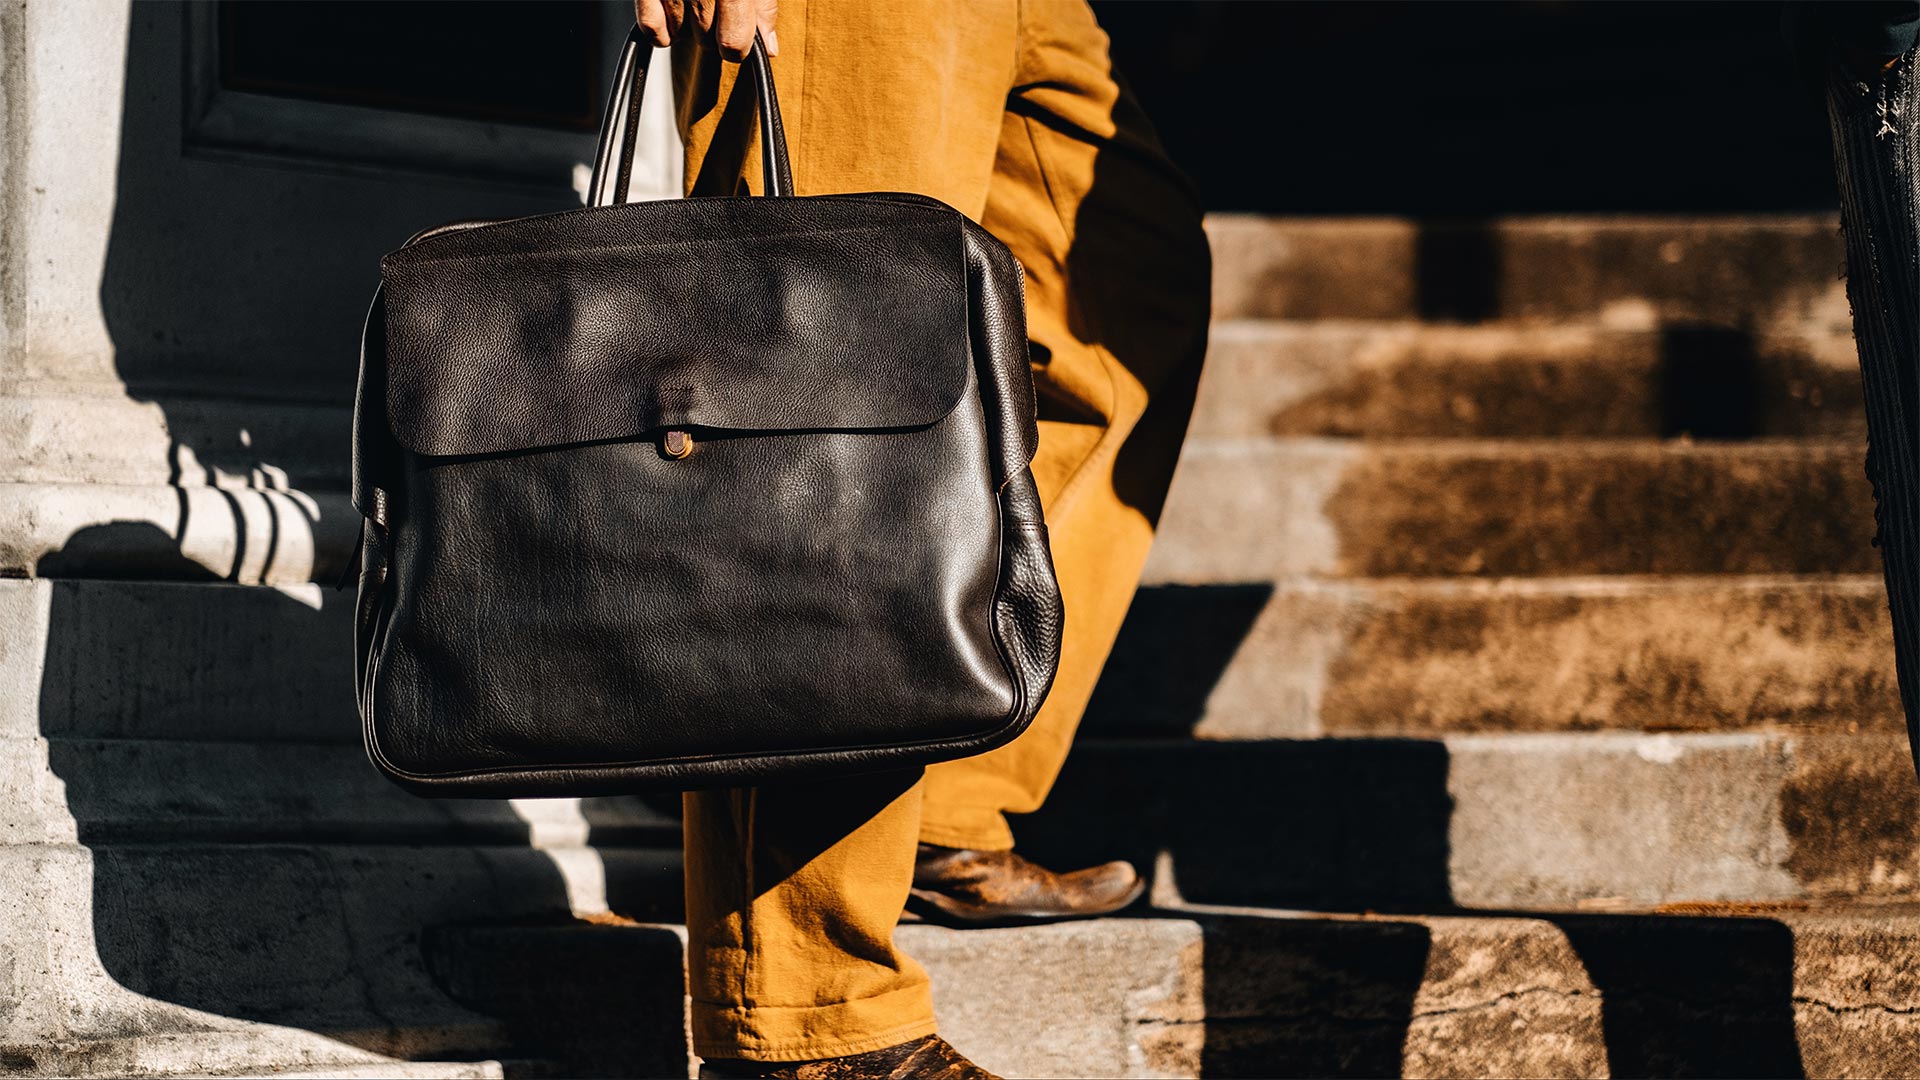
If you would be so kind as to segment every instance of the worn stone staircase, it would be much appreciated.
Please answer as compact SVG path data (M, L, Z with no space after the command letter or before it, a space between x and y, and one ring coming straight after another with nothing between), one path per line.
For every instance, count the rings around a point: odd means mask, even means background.
M1214 218L1218 321L1191 439L1143 589L1054 800L1018 830L1025 849L1061 865L1124 855L1154 870L1153 903L1124 919L964 932L907 924L901 940L934 971L946 1034L1005 1075L1920 1075L1920 798L1900 721L1862 457L1863 429L1834 222L1824 219L1494 221L1442 224ZM10 689L0 723L0 1075L676 1075L686 1072L675 822L643 800L502 804L416 801L375 777L358 748L349 677L349 595L325 588L348 549L343 409L125 400L73 393L10 401L15 444L0 612ZM240 429L275 469L223 471L220 454Z

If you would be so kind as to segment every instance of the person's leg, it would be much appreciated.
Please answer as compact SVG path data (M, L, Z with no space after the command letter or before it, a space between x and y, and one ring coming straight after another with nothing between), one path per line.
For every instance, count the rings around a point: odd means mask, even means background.
M1897 672L1916 764L1920 768L1920 72L1910 51L1885 72L1833 58L1828 96L1847 253L1847 283L1862 371L1869 439L1867 469L1876 497L1876 515L1893 627Z
M1077 726L1134 594L1189 418L1207 335L1211 265L1198 205L1184 177L1168 162L1138 104L1113 78L1105 34L1081 0L1031 0L1023 5L1016 85L1001 127L982 224L1012 249L1026 271L1028 319L1041 412L1041 441L1033 467L1046 512L1066 617L1061 662L1051 693L1029 731L998 751L929 768L921 840L947 848L1004 851L1014 844L1004 813L1030 813L1044 802L1070 747Z
M1036 806L1053 777L1129 599L1187 419L1204 339L1209 267L1197 209L1130 100L1119 93L1107 68L1104 37L1080 3L928 5L918 0L815 4L786 0L779 20L782 55L774 61L799 193L896 189L933 195L984 223L1012 247L1028 270L1028 313L1042 402L1042 447L1034 469L1046 496L1070 614L1057 708L1011 771L989 765L949 790L991 805L990 820L1004 830L1000 810ZM848 811L823 828L810 821L805 791L696 794L686 799L690 957L697 1049L704 1055L776 1060L854 1053L882 1035L931 1027L923 973L876 933L902 910L898 874L912 872L915 842L899 830L913 795L855 779L833 785ZM699 48L676 49L675 69L690 194L724 194L758 182L751 101L731 92L735 71ZM887 888L832 887L859 872L886 878ZM760 862L805 869L797 878L740 869Z
M925 972L892 944L913 871L921 802L916 773L842 778L830 783L690 794L684 799L690 990L695 1051L705 1058L782 1062L844 1057L904 1043L935 1029ZM1013 3L937 5L920 0L782 0L778 26L782 54L772 61L799 195L896 189L938 197L977 219L984 208L1015 60ZM732 92L738 69L690 40L675 48L676 101L687 148L689 194L732 194L743 178L756 187L760 177L751 91Z
M919 771L813 784L792 784L737 791L690 793L684 798L689 986L694 1048L702 1057L781 1061L827 1058L876 1050L933 1033L935 1024L926 972L894 947L893 932L908 893L920 805Z

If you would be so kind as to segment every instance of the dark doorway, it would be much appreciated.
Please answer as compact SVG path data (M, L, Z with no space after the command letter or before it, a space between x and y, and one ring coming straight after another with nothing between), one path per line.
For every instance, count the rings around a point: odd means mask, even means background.
M1836 203L1823 111L1797 82L1778 3L1637 3L1525 0L1491 3L1262 3L1095 0L1117 62L1153 116L1172 155L1194 178L1209 209L1315 214L1376 213L1454 216L1581 211L1726 212L1825 209Z

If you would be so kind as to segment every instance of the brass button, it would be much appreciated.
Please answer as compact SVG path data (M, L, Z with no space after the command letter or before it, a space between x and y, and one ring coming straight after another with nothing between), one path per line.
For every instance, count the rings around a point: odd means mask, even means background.
M662 438L661 450L666 457L677 460L687 458L694 450L694 440L687 431L667 431Z

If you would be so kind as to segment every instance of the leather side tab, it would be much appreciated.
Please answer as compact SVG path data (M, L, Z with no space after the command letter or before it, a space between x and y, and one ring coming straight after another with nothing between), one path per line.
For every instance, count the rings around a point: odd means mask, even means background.
M363 330L359 373L356 389L353 420L351 487L352 504L365 518L372 519L376 514L375 491L382 489L392 490L400 449L391 435L387 414L386 325L383 289L376 289Z
M998 454L995 464L995 482L1000 485L1026 471L1038 447L1037 409L1030 365L1025 313L1023 269L1006 246L983 229L968 222L964 230L970 302L973 308L971 330L982 397Z

